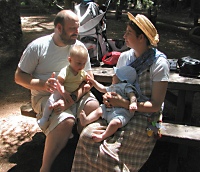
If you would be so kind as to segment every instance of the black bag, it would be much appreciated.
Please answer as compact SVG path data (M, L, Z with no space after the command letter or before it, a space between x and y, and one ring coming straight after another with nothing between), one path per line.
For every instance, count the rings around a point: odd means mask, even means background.
M180 76L193 77L198 77L200 74L200 60L194 59L189 56L185 57L183 57L178 59L177 63L177 67L179 70L179 74Z

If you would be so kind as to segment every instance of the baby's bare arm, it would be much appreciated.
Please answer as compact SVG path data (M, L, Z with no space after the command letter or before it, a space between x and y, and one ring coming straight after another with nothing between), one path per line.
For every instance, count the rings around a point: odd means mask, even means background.
M129 92L130 103L129 108L130 112L133 112L137 110L137 99L134 93L132 91L130 94Z
M104 93L108 92L106 91L106 87L94 79L89 76L87 76L87 80L91 83L92 83L93 86L99 91L103 93Z
M62 77L58 76L57 79L57 89L61 95L62 95L64 99L70 99L70 93L69 92L65 90L64 85L64 79Z

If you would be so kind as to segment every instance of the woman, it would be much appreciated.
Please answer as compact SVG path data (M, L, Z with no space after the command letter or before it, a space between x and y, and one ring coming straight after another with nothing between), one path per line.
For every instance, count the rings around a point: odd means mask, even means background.
M113 171L120 172L136 172L142 167L149 157L156 143L156 138L147 134L147 128L150 127L153 121L157 122L160 118L169 78L169 65L165 55L156 49L157 43L160 41L156 29L149 19L144 16L139 14L135 17L130 13L128 13L129 21L124 37L127 46L132 49L122 53L118 61L117 66L118 67L129 65L136 69L138 76L138 80L141 92L144 96L148 98L148 101L142 102L138 102L138 109L134 116L127 125L120 129L111 137L100 143L96 143L92 140L91 136L93 132L95 133L104 131L107 125L105 121L101 120L89 125L82 131L77 147L73 164L72 171L76 172L80 171L85 172L109 172ZM125 100L117 94L112 93L113 97L110 97L108 93L103 96L105 104L119 107L123 107L128 109L129 101Z

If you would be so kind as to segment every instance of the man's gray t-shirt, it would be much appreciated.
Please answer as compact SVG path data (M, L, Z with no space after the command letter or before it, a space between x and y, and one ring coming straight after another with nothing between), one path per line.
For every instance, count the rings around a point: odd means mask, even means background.
M53 71L54 72L55 72L57 76L61 69L68 65L69 63L67 58L68 58L71 47L75 45L82 45L85 47L83 43L77 40L75 44L73 45L68 45L64 47L60 47L54 44L53 38L53 34L51 34L37 39L30 43L24 51L18 66L21 70L27 73L32 75L35 78L41 79L46 81L51 75ZM42 95L50 95L50 93L44 91L32 90L31 89L31 93L33 96ZM88 54L88 60L85 66L84 70L87 71L91 70L91 66L89 56Z

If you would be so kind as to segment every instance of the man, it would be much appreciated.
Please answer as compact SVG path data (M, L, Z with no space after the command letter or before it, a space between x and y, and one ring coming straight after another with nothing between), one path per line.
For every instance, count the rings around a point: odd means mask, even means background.
M40 119L41 117L42 111L50 94L56 89L56 77L61 68L65 67L68 63L67 59L70 50L73 45L81 45L85 46L81 42L77 40L78 34L79 22L78 18L76 14L69 10L61 10L56 16L54 21L54 25L55 29L53 34L42 37L35 40L29 44L23 53L15 73L15 82L20 85L26 88L31 90L31 96L32 106L34 110L37 114L37 118ZM86 93L85 89L83 89L85 83L82 83L79 89L71 95L71 99L66 100L60 99L54 107L54 111L51 116L49 120L50 124L48 128L44 131L43 131L46 135L46 139L44 151L42 164L40 172L49 172L52 164L55 159L60 152L65 146L71 134L75 119L70 116L65 110L75 103L77 103L77 115L83 109L88 114L99 106L98 102L95 98L90 92ZM89 61L89 57L84 69L88 72L88 74L92 77L91 65Z

